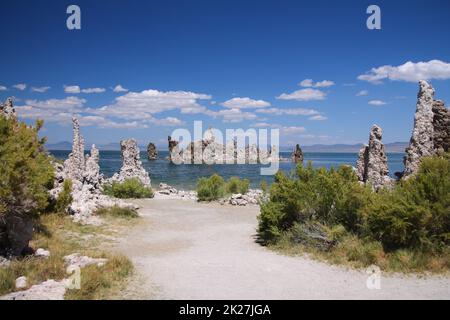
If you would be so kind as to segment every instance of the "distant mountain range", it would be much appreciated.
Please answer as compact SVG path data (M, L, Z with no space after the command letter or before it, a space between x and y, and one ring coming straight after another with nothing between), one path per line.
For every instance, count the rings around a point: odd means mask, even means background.
M362 145L363 144L338 144L330 145L318 144L308 146L301 146L304 152L313 152L336 153L358 153ZM404 153L405 149L409 144L406 142L396 142L392 143L385 144L386 150L389 153ZM52 150L71 150L72 146L72 143L67 141L56 143L46 145L47 149ZM105 150L120 151L120 143L109 143L105 144L96 145L99 150ZM285 146L280 148L281 151L290 151L294 148ZM141 151L146 150L146 146L140 145ZM167 151L167 148L157 148L163 151ZM86 144L86 146L90 146L92 144Z

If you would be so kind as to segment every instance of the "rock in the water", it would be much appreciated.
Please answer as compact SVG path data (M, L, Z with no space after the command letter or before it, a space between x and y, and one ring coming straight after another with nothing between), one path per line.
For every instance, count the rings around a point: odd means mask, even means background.
M156 160L158 157L158 153L156 147L154 143L149 143L147 147L147 154L148 160Z
M384 145L381 141L382 137L382 130L378 125L374 125L371 130L369 140L369 144L365 146L360 150L357 165L357 174L358 178L361 182L369 184L376 190L390 185L391 179L389 173L386 154Z
M421 80L419 83L419 90L414 122L414 126L409 146L406 150L406 154L404 162L405 168L403 177L406 178L417 172L420 165L421 157L432 156L434 153L434 133L433 120L434 116L433 112L434 96L435 91L432 86L425 81Z
M299 144L297 144L295 149L294 150L292 154L292 158L293 162L297 163L299 162L303 162L304 158L304 156L301 148Z
M140 158L140 152L137 143L136 139L127 139L120 142L123 163L121 168L119 172L113 175L110 182L122 182L128 179L136 178L143 184L147 186L151 186L151 181L149 175L142 165Z
M0 115L2 115L8 119L10 118L14 118L16 117L16 113L14 108L12 98L8 98L5 102L6 103L2 104L0 102Z
M15 280L15 285L16 289L25 289L27 286L27 277L23 276L20 277Z
M448 152L450 149L450 110L446 108L443 101L439 100L435 100L432 107L433 115L433 127L434 133L433 137L434 149L436 153Z
M0 297L0 300L64 300L64 296L66 291L66 279L58 282L53 280L48 280L40 284L32 286L30 289L23 291L16 292L5 295Z

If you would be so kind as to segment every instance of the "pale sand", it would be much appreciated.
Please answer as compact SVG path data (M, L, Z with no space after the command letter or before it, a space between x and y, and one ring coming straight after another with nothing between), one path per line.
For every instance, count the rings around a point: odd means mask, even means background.
M291 257L275 253L255 243L255 231L259 207L241 207L221 206L217 204L204 204L183 200L159 200L154 199L140 201L142 218L139 225L130 230L129 235L119 243L118 250L130 257L137 269L138 281L134 280L123 294L122 298L187 299L450 299L450 277L428 277L424 279L412 276L381 275L381 290L369 290L366 285L367 275L364 271L348 270L342 267L332 266L303 257Z

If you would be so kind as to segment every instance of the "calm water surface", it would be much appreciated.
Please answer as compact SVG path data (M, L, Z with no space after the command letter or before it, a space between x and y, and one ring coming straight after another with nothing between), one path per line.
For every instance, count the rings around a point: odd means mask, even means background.
M175 187L185 189L194 189L198 178L212 175L214 172L226 178L237 176L250 180L252 187L258 187L261 181L265 180L270 184L273 180L273 176L260 176L260 165L175 165L170 163L166 158L168 155L168 151L160 151L158 160L151 161L147 160L146 153L141 151L141 159L144 167L150 174L153 186L157 185L161 182L165 182ZM356 165L357 153L305 153L305 162L310 160L315 168L324 167L328 169L331 167L337 167L341 165ZM107 177L111 176L120 169L122 162L120 151L100 151L100 164L101 172ZM391 177L395 172L403 170L403 154L388 154L388 163ZM63 160L67 159L70 151L62 150L52 150L49 152L56 157ZM280 162L280 170L289 173L294 169L295 165L291 162ZM288 158L290 157L291 152L280 152L280 156Z

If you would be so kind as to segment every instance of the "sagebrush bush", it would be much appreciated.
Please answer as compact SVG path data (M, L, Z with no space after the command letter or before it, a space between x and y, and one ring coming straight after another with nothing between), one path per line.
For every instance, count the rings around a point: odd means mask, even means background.
M320 255L331 261L348 262L356 266L367 266L374 263L392 270L418 271L429 270L441 271L450 268L450 155L423 158L418 173L406 180L399 181L391 188L373 192L370 188L360 185L351 167L341 167L336 170L315 169L309 164L305 167L299 165L293 175L289 177L282 173L277 174L270 190L270 197L268 201L261 204L258 231L260 238L267 244L299 244L306 248L308 252L321 252Z
M140 180L136 178L127 179L123 182L114 182L110 185L105 185L103 189L103 193L110 196L123 199L128 199L135 198L133 199L146 198L152 198L154 195L153 190L149 187L143 184Z
M226 192L230 194L235 194L239 193L241 194L245 194L247 193L249 189L250 181L247 179L242 179L242 180L238 177L231 177L227 182L225 188Z
M450 245L450 161L443 157L423 158L418 173L397 185L392 192L384 191L377 194L373 194L371 200L360 210L366 219L365 225L367 235L382 242L386 249L409 248L437 248Z
M357 210L364 205L370 190L358 183L357 178L351 167L343 166L338 169L313 169L311 162L305 167L299 164L293 177L288 177L281 172L277 173L270 190L270 198L268 202L262 204L259 219L259 232L263 239L269 242L276 239L282 232L290 229L296 222L300 223L313 220L329 226L342 224L347 230L358 231L362 220Z
M197 192L199 201L211 201L219 199L225 195L225 183L224 179L220 176L215 174L208 178L203 177L199 179L197 185Z

